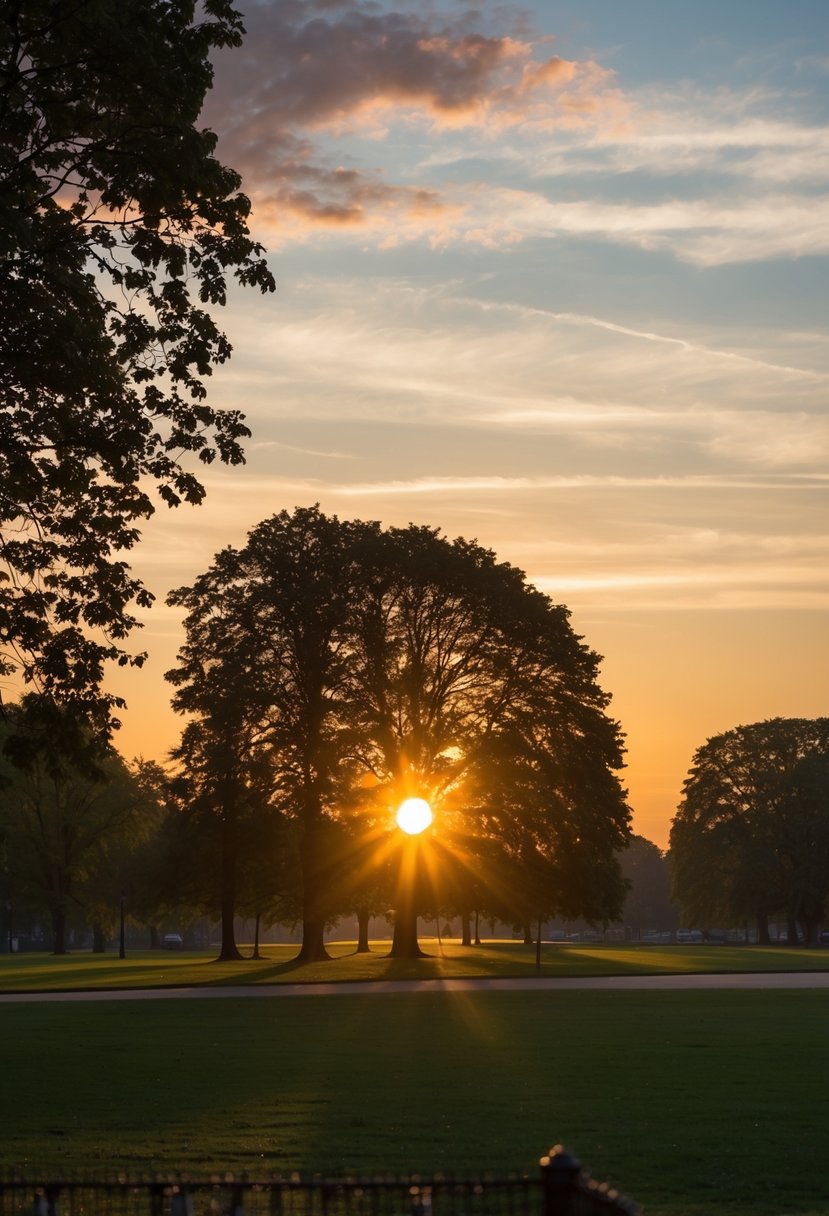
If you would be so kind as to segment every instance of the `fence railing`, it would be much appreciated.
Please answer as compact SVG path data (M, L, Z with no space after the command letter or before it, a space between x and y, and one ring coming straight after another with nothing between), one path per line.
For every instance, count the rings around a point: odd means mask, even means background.
M606 1185L594 1182L575 1158L558 1146L541 1159L538 1175L475 1178L421 1177L328 1178L273 1175L257 1181L244 1175L223 1174L203 1179L180 1175L138 1180L122 1177L104 1180L37 1181L14 1178L0 1181L0 1216L614 1216L638 1216L639 1206Z

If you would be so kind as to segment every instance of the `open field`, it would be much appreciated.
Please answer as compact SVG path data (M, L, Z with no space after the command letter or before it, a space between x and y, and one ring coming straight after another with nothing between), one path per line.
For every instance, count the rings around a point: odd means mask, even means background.
M299 965L293 962L296 946L267 946L263 962L215 963L212 955L177 952L131 952L125 961L111 955L80 953L59 957L43 954L0 955L0 991L40 991L80 988L214 986L254 983L258 984L444 977L505 976L525 977L535 975L535 949L515 942L490 942L471 948L424 939L423 945L434 956L413 963L388 959L388 943L375 943L372 955L355 955L353 943L334 943L329 947L335 958L325 963ZM829 970L829 949L733 946L544 945L541 975L552 977L615 975L802 971Z
M740 1216L829 1211L827 995L816 991L787 992L636 993L548 992L347 996L325 1000L120 1003L116 1000L81 1006L40 1004L0 1007L3 1083L0 1087L0 1172L46 1170L59 1174L182 1167L198 1173L226 1166L255 1173L276 1168L342 1172L534 1169L539 1154L561 1138L593 1168L662 1216L697 1216L713 1212Z

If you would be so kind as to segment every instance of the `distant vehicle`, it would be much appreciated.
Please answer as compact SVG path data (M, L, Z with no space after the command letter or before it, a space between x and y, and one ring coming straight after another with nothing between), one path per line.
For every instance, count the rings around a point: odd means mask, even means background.
M167 933L163 939L163 947L166 949L179 949L183 948L183 939L181 935L177 933Z

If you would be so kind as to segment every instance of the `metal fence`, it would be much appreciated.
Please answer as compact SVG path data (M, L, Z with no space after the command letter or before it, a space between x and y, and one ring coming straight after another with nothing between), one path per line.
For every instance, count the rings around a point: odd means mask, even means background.
M540 1161L540 1171L535 1177L520 1176L468 1178L422 1177L327 1178L274 1175L260 1180L232 1174L195 1179L184 1175L138 1180L122 1177L105 1180L36 1181L12 1178L0 1182L0 1216L611 1216L615 1213L638 1216L638 1206L608 1186L594 1182L574 1158L558 1146Z

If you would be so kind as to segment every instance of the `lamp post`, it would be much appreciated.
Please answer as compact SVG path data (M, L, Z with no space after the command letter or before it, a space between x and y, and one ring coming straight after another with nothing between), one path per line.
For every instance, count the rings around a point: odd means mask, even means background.
M428 802L420 798L409 798L402 803L397 812L396 823L402 834L394 931L390 957L414 959L426 956L420 948L417 937L417 886L419 863L419 838L432 822L432 812Z

